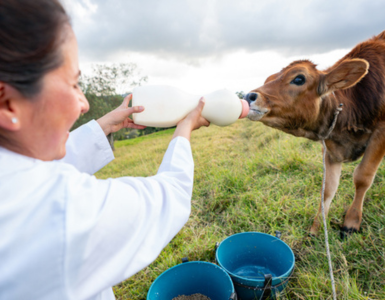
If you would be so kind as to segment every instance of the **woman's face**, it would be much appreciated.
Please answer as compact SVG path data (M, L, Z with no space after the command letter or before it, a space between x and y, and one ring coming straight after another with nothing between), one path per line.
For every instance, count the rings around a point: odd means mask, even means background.
M25 136L26 141L32 151L34 152L28 155L46 161L63 158L66 152L65 145L69 135L69 130L82 113L88 112L89 106L88 102L78 85L78 81L80 73L78 62L78 50L76 38L72 30L68 27L65 40L61 47L63 58L63 64L58 68L46 74L43 78L41 92L31 100L27 101L29 109L26 109L26 119L20 121L25 122L24 129L29 131L29 137Z

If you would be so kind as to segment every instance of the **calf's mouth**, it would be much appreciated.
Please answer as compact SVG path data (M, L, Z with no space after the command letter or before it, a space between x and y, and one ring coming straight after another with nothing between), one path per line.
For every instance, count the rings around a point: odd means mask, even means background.
M259 109L250 107L250 109L249 113L247 117L252 121L257 121L261 119L267 112L268 111L263 111Z
M253 92L246 94L244 98L249 104L250 108L250 110L247 117L251 120L253 121L257 121L261 119L269 110L265 108L258 106L257 101L262 96L258 94L260 93Z

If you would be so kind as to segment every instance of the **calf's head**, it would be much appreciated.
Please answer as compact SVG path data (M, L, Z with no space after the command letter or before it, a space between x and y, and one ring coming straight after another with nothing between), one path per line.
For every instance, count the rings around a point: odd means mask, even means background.
M263 86L253 90L245 96L250 106L250 111L247 117L253 121L260 121L266 125L280 129L294 129L310 127L315 123L319 116L322 103L327 95L337 90L346 89L351 87L358 83L367 73L369 68L369 64L366 60L360 59L346 59L337 63L326 71L319 71L313 63L307 60L293 62L278 73L272 75L267 78Z

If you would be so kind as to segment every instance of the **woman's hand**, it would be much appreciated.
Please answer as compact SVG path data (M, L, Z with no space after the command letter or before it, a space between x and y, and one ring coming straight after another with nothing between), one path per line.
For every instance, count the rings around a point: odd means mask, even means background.
M114 110L108 113L102 117L97 120L97 121L103 130L106 135L124 128L144 129L147 126L138 125L133 122L129 117L132 113L138 113L143 112L144 108L140 106L132 107L128 107L129 103L132 98L132 93L131 95L126 96L123 101L121 105Z
M199 127L204 126L208 127L210 124L206 119L201 116L201 113L203 109L205 102L204 98L202 97L199 102L198 106L183 119L182 120L178 122L177 127L174 133L173 138L178 136L182 136L190 140L191 132L196 129L201 128Z

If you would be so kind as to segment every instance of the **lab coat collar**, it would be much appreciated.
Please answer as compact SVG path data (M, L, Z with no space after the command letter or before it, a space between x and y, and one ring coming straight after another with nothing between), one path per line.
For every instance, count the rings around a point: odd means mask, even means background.
M12 172L16 172L31 168L31 167L37 165L35 164L44 162L38 159L29 157L9 150L3 147L0 147L0 174L3 174Z

